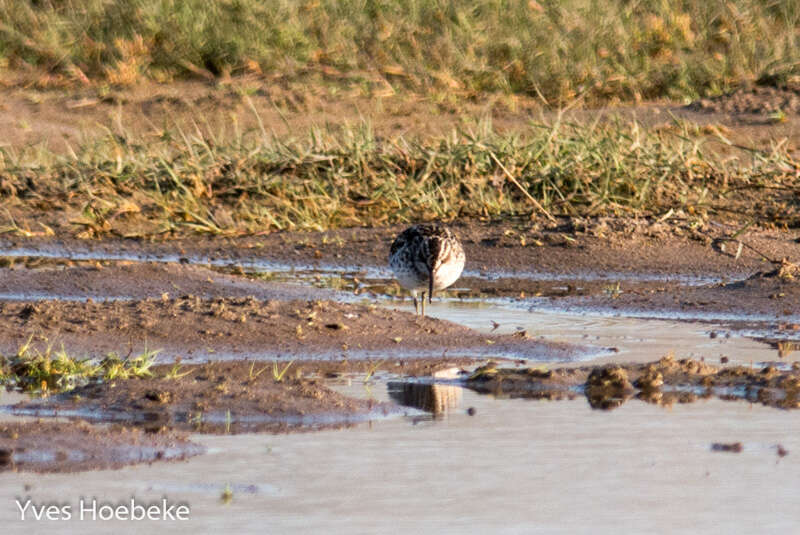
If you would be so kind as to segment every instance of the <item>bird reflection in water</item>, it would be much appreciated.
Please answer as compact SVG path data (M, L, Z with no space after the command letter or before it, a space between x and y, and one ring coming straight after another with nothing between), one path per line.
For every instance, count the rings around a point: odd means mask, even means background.
M431 413L435 419L446 416L447 412L458 407L462 399L462 388L457 386L438 384L425 384L406 382L389 382L387 386L390 397L400 405L417 408Z

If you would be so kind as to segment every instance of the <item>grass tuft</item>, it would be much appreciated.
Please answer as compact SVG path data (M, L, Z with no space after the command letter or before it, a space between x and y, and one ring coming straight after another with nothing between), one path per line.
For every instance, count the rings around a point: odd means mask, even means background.
M98 362L92 359L82 359L71 356L63 349L55 350L50 345L43 351L33 348L29 341L21 346L15 355L9 356L0 355L0 384L28 392L44 394L67 391L94 381L98 381L152 376L150 369L154 363L158 351L145 350L142 354L132 357L121 358L113 352Z

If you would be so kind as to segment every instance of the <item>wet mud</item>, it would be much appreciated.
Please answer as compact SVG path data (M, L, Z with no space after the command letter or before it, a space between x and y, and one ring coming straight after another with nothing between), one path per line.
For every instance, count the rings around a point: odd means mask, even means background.
M65 472L119 468L128 465L158 461L171 461L182 460L204 452L205 448L189 441L185 434L163 431L151 432L123 425L103 426L91 425L85 421L59 422L38 420L18 422L0 422L0 471Z
M644 364L613 364L598 366L566 367L552 369L538 368L501 368L494 362L481 367L460 382L465 386L477 392L506 397L554 400L571 399L584 396L594 409L613 410L632 398L668 407L676 403L688 403L712 397L734 401L747 401L781 409L800 409L800 365L787 366L772 364L756 367L716 365L692 359L676 359L668 355L657 361Z
M333 294L311 287L301 288L295 285L280 284L261 280L256 281L214 271L205 267L178 263L118 261L78 261L66 259L31 258L16 258L5 261L9 265L4 269L0 269L0 299L21 300L56 298L63 299L141 299L149 297L172 297L189 294L203 298L228 297L255 297L261 299L304 299L329 297Z
M766 322L778 328L784 322L784 328L794 332L800 319L800 280L792 273L797 269L793 263L787 271L786 264L776 264L767 271L760 271L742 280L693 286L670 284L636 284L620 283L593 293L586 290L583 294L576 292L547 296L548 304L556 304L565 310L575 309L608 311L621 314L634 313L640 317L671 317L700 320L722 320L733 322L733 327L746 327L756 322Z
M189 360L226 359L254 356L263 359L290 359L297 358L340 359L385 356L490 356L568 360L598 350L532 339L525 332L508 335L486 335L451 322L371 305L348 304L324 300L298 301L260 300L253 297L204 299L198 296L188 295L173 299L169 298L119 301L38 301L34 302L0 301L0 350L12 355L30 339L38 346L63 345L79 355L100 357L106 352L140 352L148 348L161 350L160 358L169 360L179 357Z

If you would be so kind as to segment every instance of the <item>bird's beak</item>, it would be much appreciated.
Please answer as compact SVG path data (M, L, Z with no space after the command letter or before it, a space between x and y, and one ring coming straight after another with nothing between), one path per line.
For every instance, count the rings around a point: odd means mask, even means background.
M434 286L434 270L432 267L429 271L429 294L428 292L429 303L432 303L432 297Z

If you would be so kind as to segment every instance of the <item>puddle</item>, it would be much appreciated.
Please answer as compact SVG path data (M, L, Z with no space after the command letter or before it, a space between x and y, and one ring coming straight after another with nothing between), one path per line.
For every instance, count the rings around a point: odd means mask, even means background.
M615 348L612 352L580 360L596 363L617 361L634 362L649 362L671 353L678 358L704 359L717 363L724 357L732 363L745 364L782 358L773 340L769 342L754 340L752 331L740 332L719 324L623 317L589 313L575 314L483 305L435 301L428 308L430 315L458 323L485 333L505 334L524 331L530 336L547 340L600 347ZM798 352L784 353L784 361L800 360ZM413 311L413 305L403 304L396 307L403 310Z
M552 304L547 299L531 299L532 303L522 304L532 311L549 312L574 315L587 315L662 320L697 321L718 323L723 322L733 324L772 323L779 322L800 322L800 315L794 314L786 314L720 311L678 310L658 310L638 309L633 307L617 308L598 306L588 302L582 304L576 302Z
M336 533L404 530L422 526L433 532L514 532L587 532L637 532L645 520L668 531L740 532L749 528L758 533L777 528L791 529L797 519L792 502L800 469L790 460L800 443L786 427L785 412L713 401L668 410L644 404L628 404L609 414L591 410L584 399L554 403L517 400L497 400L465 392L460 407L444 420L383 422L342 434L330 433L315 437L293 436L275 443L270 454L249 457L264 478L279 484L283 494L267 500L265 506L281 503L279 515L257 514L253 520L276 532L303 528ZM743 442L743 453L724 455L711 451L712 442ZM778 442L791 453L782 460L775 454ZM255 502L243 497L239 507L243 510ZM474 407L475 417L464 414L467 407Z
M643 524L661 526L667 531L717 533L793 531L799 516L794 506L800 467L793 459L800 451L800 440L786 422L794 414L747 404L711 400L667 409L642 403L629 403L612 412L592 411L585 399L557 402L497 399L466 391L457 406L451 407L446 418L379 421L347 430L294 435L197 436L192 439L208 447L208 454L182 463L127 468L124 473L90 472L68 477L0 474L0 502L11 503L16 495L29 494L35 501L77 500L79 495L97 494L110 501L161 499L190 504L192 529L250 531L253 525L266 532L304 532L349 533L429 530L436 533L535 532L592 533L638 532ZM0 509L0 519L6 527L24 529L11 507ZM712 452L712 444L742 442L742 453ZM107 524L84 522L80 531L87 533L108 532ZM162 523L158 532L177 533L186 529L181 523ZM228 486L232 492L231 502L223 505L219 493ZM371 389L378 400L390 399L386 389ZM777 444L789 452L783 459L777 455ZM142 528L118 523L125 532ZM465 413L472 406L474 417Z

